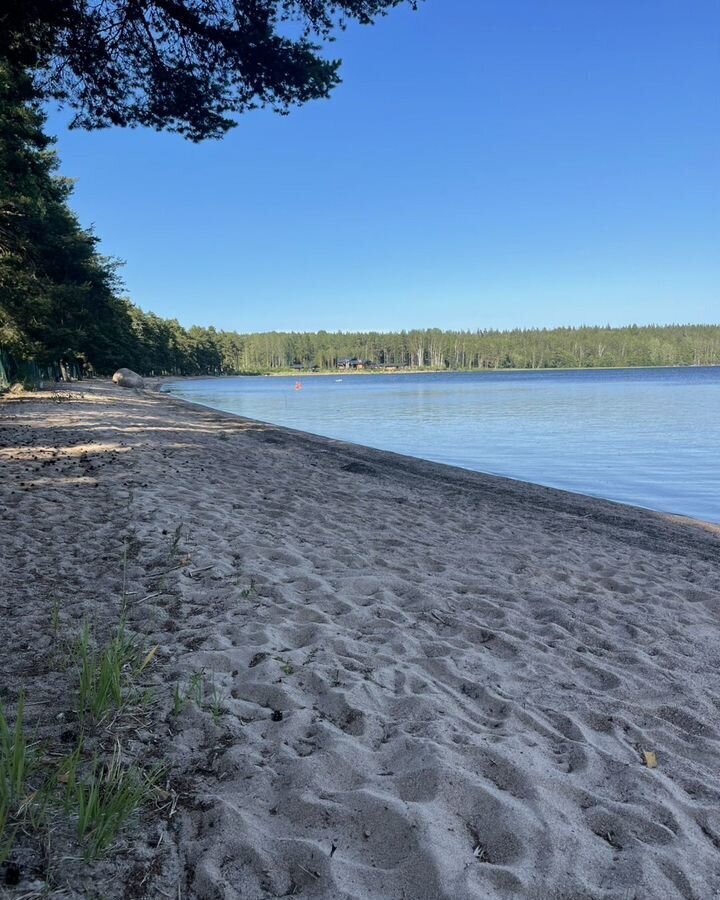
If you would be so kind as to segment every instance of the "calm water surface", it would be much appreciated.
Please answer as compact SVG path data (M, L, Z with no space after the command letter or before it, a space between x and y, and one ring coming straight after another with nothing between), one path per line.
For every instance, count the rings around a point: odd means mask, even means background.
M175 395L235 414L386 450L655 509L720 522L720 368L687 368L533 372L318 376L301 378L302 390L295 390L296 377L245 377L193 380L168 386Z

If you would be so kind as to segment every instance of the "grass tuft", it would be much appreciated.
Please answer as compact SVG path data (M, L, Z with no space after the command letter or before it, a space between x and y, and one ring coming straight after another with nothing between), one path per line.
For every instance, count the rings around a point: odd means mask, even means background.
M89 715L97 721L101 720L111 708L122 708L124 701L124 688L128 672L137 658L138 651L135 640L127 634L122 623L118 628L115 634L106 647L96 651L91 648L91 635L89 627L85 622L76 649L76 654L80 672L79 679L78 712L82 719ZM145 666L150 662L148 658Z
M224 697L216 682L215 676L213 672L209 698L209 702L206 707L210 712L212 716L214 724L218 725L221 715L225 711L224 704Z
M240 591L240 595L242 599L251 599L258 595L257 586L255 580L251 576L250 582L248 587Z
M27 780L36 767L37 761L36 754L27 742L24 731L24 718L25 696L22 690L18 699L14 728L9 726L3 707L0 701L0 863L4 862L12 850L16 828L9 834L9 822L22 811L23 803L27 807L26 792Z
M95 761L89 776L83 780L78 780L74 774L72 788L69 781L66 793L78 812L77 831L79 841L85 845L85 861L92 861L106 852L132 814L153 795L160 776L160 770L147 775L135 766L123 767L119 742L110 764L106 768Z
M217 726L222 715L226 710L225 702L227 698L218 685L214 672L208 680L204 669L191 673L184 689L179 681L174 685L172 715L177 718L184 710L188 702L192 702L199 708L210 712L214 722ZM206 683L206 679L209 684L209 691Z
M176 682L173 693L173 715L177 718L184 710L187 700L187 695L181 690L180 683Z
M182 537L183 521L180 521L173 534L173 538L169 554L171 559L180 554L180 542Z
M22 797L26 780L33 767L33 754L27 743L24 732L24 713L25 699L24 692L21 691L17 705L15 726L11 729L7 722L1 702L0 704L0 797L7 797L8 804L18 800Z

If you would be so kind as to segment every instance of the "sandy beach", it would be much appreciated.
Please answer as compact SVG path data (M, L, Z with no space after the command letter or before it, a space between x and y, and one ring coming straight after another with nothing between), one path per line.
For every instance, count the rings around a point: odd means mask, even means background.
M80 730L73 716L73 677L57 654L58 636L72 638L89 619L98 637L112 630L124 602L129 626L144 648L159 647L142 680L153 699L111 738L121 740L125 757L141 766L168 765L162 799L132 820L108 856L89 867L71 851L60 828L50 849L19 835L15 852L19 883L0 887L8 897L259 899L297 896L326 900L710 900L720 892L720 528L311 436L197 407L154 391L130 391L99 381L62 386L58 391L8 396L0 401L0 698L10 710L24 686L28 724L54 754ZM106 752L102 734L87 743Z

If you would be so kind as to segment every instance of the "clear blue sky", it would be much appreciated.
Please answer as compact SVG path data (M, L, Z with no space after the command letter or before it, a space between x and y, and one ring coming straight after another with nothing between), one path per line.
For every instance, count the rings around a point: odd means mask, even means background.
M354 28L334 45L333 54L344 58L343 83L328 101L315 102L283 117L261 112L249 114L224 141L192 145L178 136L145 131L67 132L65 113L50 113L50 130L57 134L63 173L78 179L73 203L84 225L95 224L104 252L124 259L128 294L142 307L183 322L243 330L394 329L431 326L458 328L720 321L720 1L711 0L426 0L417 13L399 9L372 28Z

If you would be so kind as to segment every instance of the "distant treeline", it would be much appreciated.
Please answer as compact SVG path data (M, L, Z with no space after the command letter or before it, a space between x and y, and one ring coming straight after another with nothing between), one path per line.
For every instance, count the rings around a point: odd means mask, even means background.
M594 327L539 329L452 331L432 329L395 332L331 333L323 331L311 333L264 333L240 334L193 329L197 339L203 333L206 352L214 346L218 361L215 371L282 370L297 366L322 370L336 368L339 362L358 361L363 365L385 368L481 369L693 365L720 365L720 325L633 326L620 328Z
M393 368L476 369L697 365L720 365L720 325L629 326L624 328L594 327L512 330L442 331L438 329L414 330L390 333L374 332L353 333L320 331L312 333L279 332L243 334L196 327L184 330L176 320L165 320L127 305L127 313L135 340L126 342L124 363L146 374L222 374L282 371L297 367L321 370L333 369L349 360L359 361L364 367Z
M124 365L144 374L215 374L280 371L294 367L334 369L340 360L387 368L483 369L720 364L720 325L686 325L614 328L590 327L546 330L470 331L413 330L394 333L237 333L197 327L186 329L177 322L144 312L122 296L115 263L98 253L96 235L82 228L68 204L73 184L57 174L57 159L50 139L43 133L44 117L26 76L0 60L0 381L76 376L83 372L109 373Z

